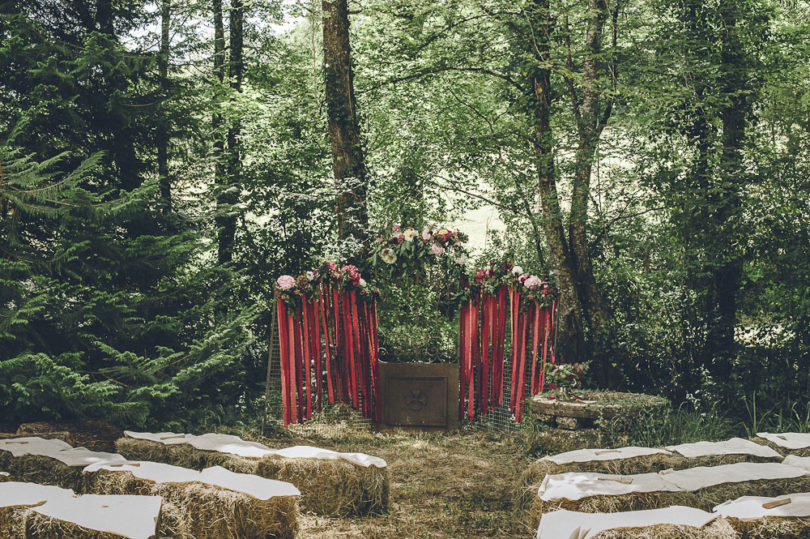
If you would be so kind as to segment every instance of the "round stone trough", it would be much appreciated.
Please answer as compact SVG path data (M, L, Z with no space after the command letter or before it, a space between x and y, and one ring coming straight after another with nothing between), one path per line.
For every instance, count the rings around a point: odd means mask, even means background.
M535 395L530 402L531 414L540 422L563 429L576 430L594 427L605 421L621 416L625 418L636 415L643 411L647 413L665 409L669 406L668 400L662 397L643 394L596 390L570 390L566 396L557 389Z

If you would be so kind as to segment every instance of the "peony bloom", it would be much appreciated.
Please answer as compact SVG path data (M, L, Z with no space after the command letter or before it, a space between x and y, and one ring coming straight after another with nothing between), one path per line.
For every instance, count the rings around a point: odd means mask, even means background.
M523 269L519 266L513 266L511 272L512 274L516 276L522 274L523 274Z
M279 288L283 290L289 290L295 286L295 280L292 276L288 275L283 275L278 278L276 283Z
M440 245L436 243L435 243L431 245L431 251L434 255L438 256L444 253L444 248Z
M367 282L362 278L360 278L358 282L358 284L359 286L364 288L367 286Z
M541 279L535 275L531 275L523 283L526 288L533 289L539 287L542 283Z
M427 228L423 230L421 235L422 239L422 240L426 242L431 240L432 238L432 234L431 230Z
M388 264L392 264L396 262L397 258L396 254L394 253L393 249L387 248L383 249L380 256L383 261Z
M418 235L417 231L413 229L409 229L405 231L404 236L404 240L410 242Z

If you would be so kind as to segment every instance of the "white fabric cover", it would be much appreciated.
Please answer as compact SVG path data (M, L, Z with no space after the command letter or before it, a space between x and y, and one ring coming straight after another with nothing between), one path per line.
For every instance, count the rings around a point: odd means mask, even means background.
M0 483L0 507L32 506L32 510L45 516L76 524L92 530L113 533L133 539L147 539L155 535L157 522L161 510L162 498L157 496L84 495L79 497L71 490L53 486L19 482Z
M173 445L186 443L200 450L215 451L250 458L259 458L269 455L276 455L287 458L334 459L341 459L363 467L374 466L380 468L386 467L387 463L383 459L361 453L342 453L310 446L296 446L278 450L274 450L262 444L244 440L237 436L213 433L208 433L203 435L181 434L168 432L158 433L151 433L124 431L126 437L151 441L168 445Z
M712 486L725 483L733 483L758 480L795 478L807 474L806 470L794 466L790 466L779 463L750 463L744 462L710 467L697 467L678 471L661 472L661 477L679 489L686 491L693 491Z
M101 463L89 466L83 471L90 473L100 470L126 472L130 472L136 477L158 483L185 483L198 482L246 494L261 500L266 500L276 496L298 496L301 492L293 485L286 482L263 478L250 474L235 473L218 466L199 471L166 464L144 461L138 462L128 462L120 465Z
M541 519L537 532L536 539L586 539L594 536L604 531L620 528L627 528L644 527L665 524L691 526L697 528L701 528L716 519L717 515L695 508L680 506L674 506L669 508L613 513L583 513L564 510L559 510L544 514Z
M794 493L772 498L764 497L744 496L717 506L713 510L721 516L750 520L765 517L810 517L810 493ZM791 503L768 509L762 507L763 503L782 500L790 498Z
M810 457L802 457L795 455L789 455L783 460L783 464L798 467L803 469L810 473Z
M157 521L161 510L162 500L161 496L97 495L85 495L81 496L59 496L49 499L45 504L33 508L34 511L45 516L76 524L88 529L117 534L132 539L148 539L155 536Z
M569 472L564 474L547 475L538 490L538 496L545 501L564 499L575 500L598 495L620 495L638 492L668 491L672 492L680 490L677 486L667 481L657 473L638 474L627 476L586 472ZM627 477L632 478L632 482L628 484L608 479Z
M757 433L757 436L765 439L783 448L791 450L810 448L810 433L790 433Z
M693 458L716 455L720 455L743 454L769 458L781 458L780 454L769 447L741 438L732 438L728 440L717 442L708 442L704 441L671 446L667 446L667 449L688 458Z
M113 453L91 451L83 447L74 448L62 440L46 439L35 437L26 437L0 440L0 450L9 451L15 457L30 455L44 456L58 460L69 466L79 466L84 467L95 463L104 462L110 463L115 462L126 462L123 456Z
M610 449L581 449L558 454L544 457L540 460L545 460L560 465L565 464L598 461L607 461L624 459L657 454L670 454L670 452L663 449L631 446L608 450Z
M42 485L24 482L2 482L0 485L0 507L10 507L39 505L50 499L54 499L61 496L70 497L74 497L74 492L68 489L64 489L56 486Z

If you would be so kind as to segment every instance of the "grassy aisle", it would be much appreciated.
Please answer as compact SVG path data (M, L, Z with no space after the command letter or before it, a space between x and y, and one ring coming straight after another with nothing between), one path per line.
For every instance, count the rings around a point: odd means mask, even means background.
M490 538L495 537L529 537L531 533L522 516L513 514L513 501L520 474L531 462L521 449L518 436L500 432L463 432L448 434L371 433L349 429L318 430L318 436L302 434L292 437L268 438L264 441L270 445L308 444L340 451L365 452L385 459L390 467L391 479L391 510L386 514L374 517L352 518L328 518L311 514L302 514L301 537L425 538L442 537Z

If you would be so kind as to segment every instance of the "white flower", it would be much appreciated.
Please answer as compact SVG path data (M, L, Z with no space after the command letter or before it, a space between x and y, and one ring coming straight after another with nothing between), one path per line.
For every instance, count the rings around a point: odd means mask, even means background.
M511 269L512 274L516 276L524 273L522 268L519 266L513 266L512 271Z
M418 234L416 230L412 229L409 229L405 231L404 236L405 241L411 242L417 235Z
M455 255L455 260L457 264L462 265L466 264L468 259L466 255L462 252L460 251Z
M380 257L384 262L388 264L392 264L396 261L397 257L394 251L390 248L386 248L381 251Z
M524 286L530 289L533 289L540 286L542 283L541 279L535 275L531 275L523 282Z
M308 281L313 281L315 278L315 274L311 271L307 271L306 274Z
M429 228L428 230L427 228L422 231L422 232L421 236L424 241L429 241L432 237L432 233Z
M358 281L358 285L361 287L365 287L367 286L367 282L362 278Z

